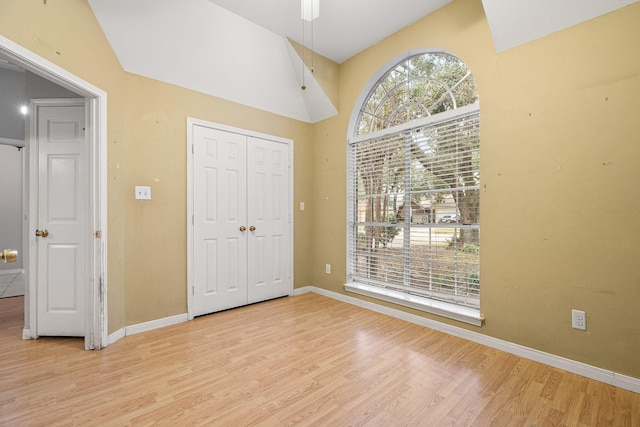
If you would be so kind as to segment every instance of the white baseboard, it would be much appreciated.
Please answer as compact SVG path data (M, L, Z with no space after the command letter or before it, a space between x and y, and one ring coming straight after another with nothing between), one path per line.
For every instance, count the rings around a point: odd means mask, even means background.
M120 328L120 329L116 331L108 336L108 344L106 345L110 345L125 337L126 335L126 329L124 328Z
M6 270L0 270L0 275L23 274L25 273L25 269L8 269Z
M182 314L176 315L160 319L150 321L128 326L124 327L126 328L125 335L128 336L168 326L180 323L186 322L188 318L187 312Z
M136 334L184 322L188 321L188 317L187 313L176 315L145 322L124 327L109 335L108 340L109 345L127 336Z
M490 347L557 368L640 394L640 379L624 375L583 363L506 341L461 328L418 316L399 310L380 305L342 294L312 286L294 289L294 295L299 295L311 292L331 298L416 324Z

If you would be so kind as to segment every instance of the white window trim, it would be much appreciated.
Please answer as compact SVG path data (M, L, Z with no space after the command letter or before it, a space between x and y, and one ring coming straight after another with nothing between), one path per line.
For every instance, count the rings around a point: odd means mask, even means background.
M408 307L477 326L482 326L485 317L476 309L446 302L422 297L376 286L355 282L351 282L344 285L345 290L362 295L375 298Z
M478 308L470 307L402 292L392 289L352 281L343 285L346 291L382 300L429 313L477 326L482 326L485 318ZM479 112L479 104L475 103L435 115L416 120L408 124L387 128L374 133L357 136L349 139L347 146L349 163L349 168L356 167L352 163L350 145L364 140L380 138L397 133L408 126L415 127L435 125L474 113ZM347 224L351 224L353 220L353 206L348 201L348 219ZM348 225L347 236L347 245L351 241L353 232L352 227ZM352 260L349 256L347 262L347 271L351 272ZM349 253L349 247L346 252Z
M437 50L418 50L408 52L393 59L378 70L361 93L353 111L349 126L349 137L347 141L347 171L348 175L355 167L351 146L357 142L391 135L408 126L413 127L432 125L467 115L475 111L479 111L479 103L470 104L432 116L426 117L401 125L383 129L376 132L360 135L355 135L358 122L360 109L367 98L371 90L379 83L379 79L392 67L400 62L399 58L408 58L421 53L448 52ZM351 292L400 305L480 327L484 322L484 317L479 308L470 307L409 294L395 290L362 283L355 281L348 281L344 286L345 291ZM349 255L349 245L353 238L353 229L350 225L353 221L354 215L353 206L347 199L347 273L351 272L353 260ZM347 197L350 198L353 183L348 179Z
M461 117L467 116L473 113L479 112L480 109L478 101L477 103L470 104L451 110L440 113L436 115L426 117L414 120L408 123L387 128L374 132L356 136L349 138L347 146L363 141L382 138L391 135L396 134L408 128L413 128L431 126L441 123L454 120Z

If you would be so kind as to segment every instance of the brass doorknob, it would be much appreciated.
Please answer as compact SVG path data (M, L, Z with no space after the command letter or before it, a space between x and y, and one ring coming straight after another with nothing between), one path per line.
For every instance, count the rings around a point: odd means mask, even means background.
M242 232L246 231L246 227L244 226L240 226L240 228L239 228L241 232Z
M6 249L1 252L0 253L0 259L6 263L9 262L14 262L17 260L18 252L17 250Z
M250 226L249 230L252 232L256 230L256 227L254 226Z
M46 230L36 230L35 234L37 237L41 237L45 238L48 237L49 233L48 230L44 229Z

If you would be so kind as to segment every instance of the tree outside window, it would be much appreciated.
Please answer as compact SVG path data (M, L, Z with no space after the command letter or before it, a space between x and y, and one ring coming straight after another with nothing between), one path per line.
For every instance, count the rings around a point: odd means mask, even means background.
M349 141L351 163L349 168L351 216L350 220L349 280L420 297L471 307L479 307L480 276L479 271L480 235L479 106L476 86L470 71L464 62L452 55L440 51L412 56L391 68L371 90L360 111L356 136Z

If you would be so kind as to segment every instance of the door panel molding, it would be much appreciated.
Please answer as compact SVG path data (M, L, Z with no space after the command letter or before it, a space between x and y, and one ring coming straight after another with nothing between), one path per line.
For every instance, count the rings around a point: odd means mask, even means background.
M85 98L85 106L89 167L89 181L90 195L87 200L88 216L91 229L102 237L93 239L88 247L91 263L86 267L89 271L90 283L86 293L87 311L84 342L86 349L98 349L108 345L107 304L107 181L107 96L106 92L28 50L5 37L0 36L0 54L15 64L42 77L76 93ZM36 323L36 305L35 294L29 275L28 267L24 266L27 273L25 292L25 325L23 331L23 339L37 338L35 327ZM29 190L30 180L29 162L25 160L24 182L23 213L28 214L33 203ZM32 239L30 231L32 225L26 220L23 227L23 247L26 254L25 261L29 265L29 257L34 255L29 243ZM27 145L25 159L30 158ZM24 140L30 141L29 133Z
M87 305L86 292L90 285L89 275L85 265L91 265L88 248L91 244L92 234L88 218L88 182L89 174L86 129L85 99L31 100L31 130L29 147L30 177L29 193L38 195L36 204L30 206L29 216L30 230L47 229L48 237L33 237L34 256L30 257L29 279L37 304L35 330L36 335L71 336L85 336L88 328L86 310Z
M194 214L195 209L194 184L195 165L194 157L195 149L194 144L196 137L196 127L202 127L214 130L236 134L247 138L247 143L251 138L284 144L289 161L285 168L287 174L288 186L287 190L288 200L286 200L287 212L281 212L282 220L280 225L288 228L287 232L288 236L287 242L281 244L289 245L289 250L286 255L289 267L288 271L280 272L280 279L286 280L289 285L287 291L289 296L293 294L293 240L293 141L285 138L269 135L198 119L187 117L187 250L187 284L188 306L188 319L190 320L200 313L195 309L196 305L194 301L195 271L195 249L193 244L197 244L194 234L195 225ZM247 228L245 238L253 231L248 229L251 224L244 224ZM269 268L265 263L265 268Z
M290 263L289 252L292 252L292 246L285 241L290 234L287 211L292 208L291 194L287 184L292 179L287 175L289 171L290 155L285 144L263 138L249 137L247 143L251 148L248 152L248 194L254 195L247 200L248 223L255 229L251 232L252 244L249 248L248 302L253 303L280 296L288 291L287 287L291 285L290 277L284 273Z

